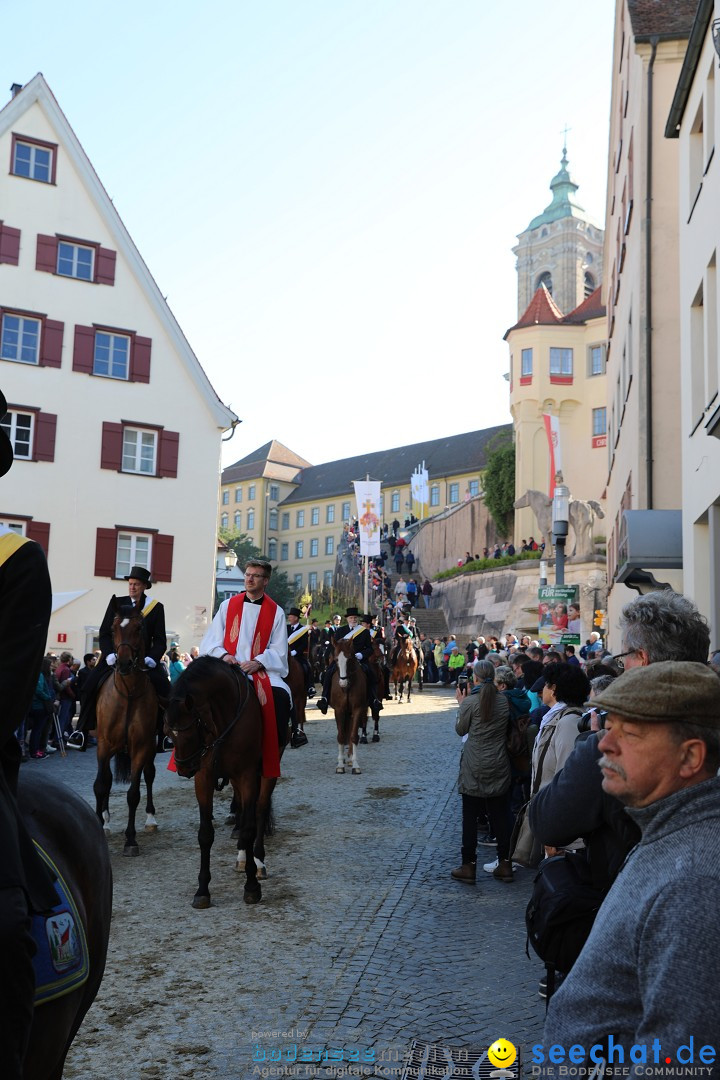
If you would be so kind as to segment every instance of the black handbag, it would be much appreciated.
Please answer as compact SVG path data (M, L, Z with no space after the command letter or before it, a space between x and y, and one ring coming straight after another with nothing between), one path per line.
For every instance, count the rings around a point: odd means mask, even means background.
M542 960L564 974L569 972L580 953L591 931L593 924L606 892L593 885L590 865L584 852L568 852L543 861L534 880L533 891L526 910L526 924L529 943Z

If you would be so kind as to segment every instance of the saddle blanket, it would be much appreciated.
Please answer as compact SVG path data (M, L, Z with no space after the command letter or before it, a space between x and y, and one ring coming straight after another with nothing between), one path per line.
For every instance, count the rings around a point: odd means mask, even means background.
M40 845L34 841L40 856L56 876L55 887L58 901L50 913L35 914L32 918L31 932L37 948L33 961L35 980L35 1006L39 1006L71 992L86 982L89 974L89 953L85 931L73 898L67 885L53 861Z

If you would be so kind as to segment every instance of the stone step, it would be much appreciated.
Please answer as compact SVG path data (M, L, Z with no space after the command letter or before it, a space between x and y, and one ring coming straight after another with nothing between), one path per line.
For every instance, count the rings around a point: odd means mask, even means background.
M424 633L429 637L433 638L446 636L449 632L445 614L442 609L425 609L423 605L413 609L413 614L415 618L418 631Z

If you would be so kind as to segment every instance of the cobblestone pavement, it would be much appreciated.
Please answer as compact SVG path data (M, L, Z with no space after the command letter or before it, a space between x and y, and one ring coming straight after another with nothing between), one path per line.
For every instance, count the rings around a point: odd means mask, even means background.
M455 703L450 691L428 689L408 706L388 703L381 717L382 742L360 747L361 776L335 775L335 723L310 709L309 746L286 754L275 800L278 829L268 844L268 880L263 885L263 903L253 909L241 903L242 878L232 872L234 845L220 826L213 850L212 909L197 913L189 907L197 879L196 807L191 786L159 767L157 790L158 833L141 839L140 859L121 858L124 790L114 790L110 805L116 830L109 838L116 882L113 929L106 980L69 1056L65 1076L77 1080L163 1080L183 1076L236 1079L258 1075L329 1077L344 1069L379 1076L400 1075L402 1061L413 1039L456 1046L486 1046L500 1036L526 1047L540 1039L544 1008L537 994L541 963L525 956L524 912L531 885L531 872L519 871L512 886L499 883L480 870L476 887L455 883L448 874L460 857L460 799L455 790L460 742L453 729ZM91 801L94 753L24 765L58 772ZM271 1056L294 1054L314 1063L274 1063ZM478 848L478 863L494 858L493 848ZM224 821L225 803L215 811L218 822Z

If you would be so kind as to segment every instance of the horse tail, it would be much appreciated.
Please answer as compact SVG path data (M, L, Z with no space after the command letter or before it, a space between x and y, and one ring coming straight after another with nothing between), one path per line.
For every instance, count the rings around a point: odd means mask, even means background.
M116 783L126 784L130 782L131 778L131 758L126 748L116 754L114 758L114 775Z

